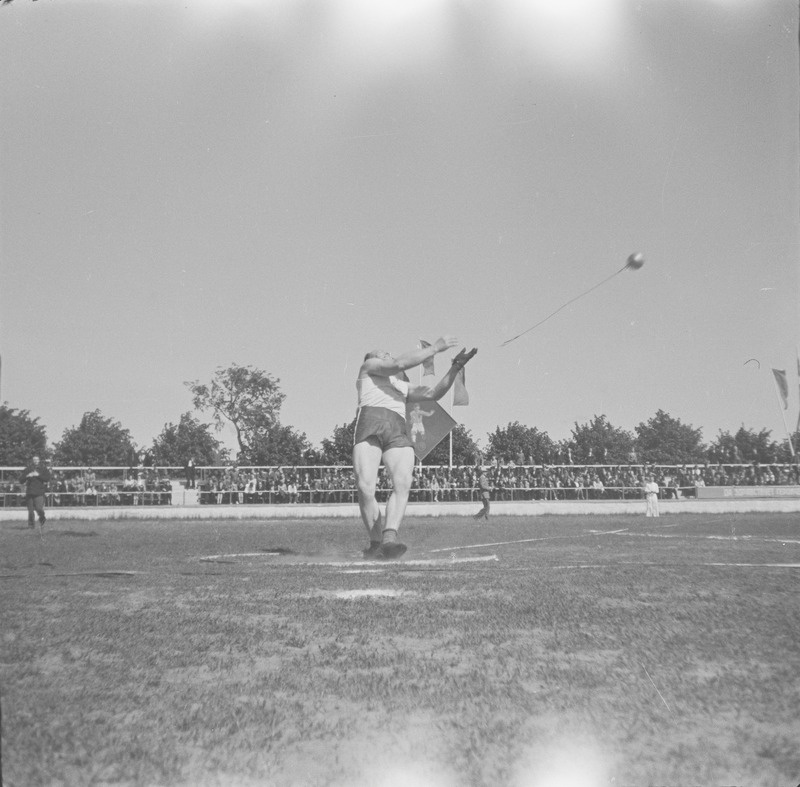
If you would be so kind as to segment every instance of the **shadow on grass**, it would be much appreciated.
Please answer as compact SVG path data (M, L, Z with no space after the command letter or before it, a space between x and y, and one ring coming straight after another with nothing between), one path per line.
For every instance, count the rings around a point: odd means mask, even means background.
M67 530L65 531L51 531L47 534L54 537L94 537L98 536L98 532L92 531L84 532Z
M41 562L24 564L19 566L13 565L9 565L4 568L9 571L14 572L18 572L25 569L34 568L39 566L43 566L51 568L55 568L55 565L46 561L39 561ZM24 578L30 576L29 574L13 573L0 574L0 579L7 579Z
M65 572L57 573L53 575L58 577L79 576L107 578L129 578L140 574L141 572L121 570L89 570L87 571Z

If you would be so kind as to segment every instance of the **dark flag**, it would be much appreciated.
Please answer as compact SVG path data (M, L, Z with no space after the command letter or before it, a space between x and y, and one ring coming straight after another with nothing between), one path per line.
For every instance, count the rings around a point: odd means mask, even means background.
M784 410L788 409L788 384L786 371L773 368L772 370L774 375L779 394L783 403L783 408Z
M426 400L406 404L406 420L408 432L413 444L416 456L421 461L445 438L456 425L455 421L435 400Z

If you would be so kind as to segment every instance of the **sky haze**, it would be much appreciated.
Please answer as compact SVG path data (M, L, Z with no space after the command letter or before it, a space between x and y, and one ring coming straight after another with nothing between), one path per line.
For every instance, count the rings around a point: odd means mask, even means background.
M485 447L487 433L516 420L560 440L599 414L629 431L661 409L702 431L706 442L741 425L785 437L770 368L788 369L790 385L789 425L798 419L798 8L790 0L522 1L435 0L379 3L356 0L172 1L17 0L0 9L0 114L0 340L3 400L40 418L53 444L90 409L120 421L143 446L193 406L185 380L209 380L217 366L254 365L278 377L286 397L281 420L305 433L314 446L355 415L355 376L364 353L375 346L398 352L450 332L480 352L466 369L471 404L452 413ZM505 348L501 344L621 268L636 250L646 255L642 270L626 271Z

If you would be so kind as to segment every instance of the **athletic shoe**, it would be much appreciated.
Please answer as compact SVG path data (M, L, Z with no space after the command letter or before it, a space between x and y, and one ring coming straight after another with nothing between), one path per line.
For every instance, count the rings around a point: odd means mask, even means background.
M380 557L381 547L381 543L376 544L372 545L363 550L362 554L365 559L377 559Z
M399 542L389 542L381 545L378 554L378 558L381 559L390 560L398 558L406 552L407 546Z

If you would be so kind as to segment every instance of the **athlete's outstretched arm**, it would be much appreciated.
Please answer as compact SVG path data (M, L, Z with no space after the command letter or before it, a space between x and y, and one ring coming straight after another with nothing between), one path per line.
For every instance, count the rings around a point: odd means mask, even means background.
M407 351L395 357L385 353L380 356L367 358L362 365L360 374L371 374L381 376L395 375L402 371L415 367L437 354L457 345L459 340L455 337L446 335L439 338L429 347Z
M476 347L467 352L465 347L454 358L450 368L446 374L433 386L420 385L410 387L407 401L440 400L447 391L452 387L460 371L473 356L477 353Z

